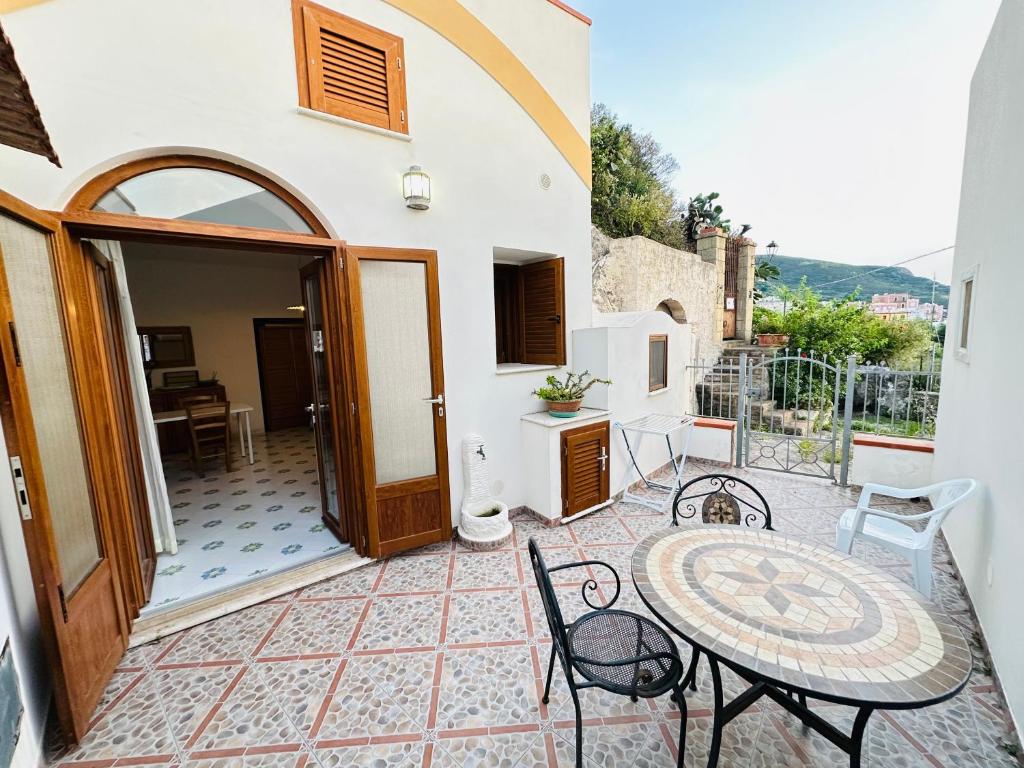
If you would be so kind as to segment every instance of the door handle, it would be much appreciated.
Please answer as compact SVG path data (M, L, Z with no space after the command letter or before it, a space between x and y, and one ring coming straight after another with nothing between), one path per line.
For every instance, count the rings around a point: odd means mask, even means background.
M561 315L557 314L555 315L547 317L548 321L558 324L562 323L561 322Z
M423 401L429 403L439 405L443 405L444 401L444 397L443 393L439 393L436 398L423 398Z
M601 472L607 471L608 456L606 448L602 447L600 456L598 458L601 464Z
M312 403L305 407L304 411L311 414L313 413L315 408L313 403L312 405Z

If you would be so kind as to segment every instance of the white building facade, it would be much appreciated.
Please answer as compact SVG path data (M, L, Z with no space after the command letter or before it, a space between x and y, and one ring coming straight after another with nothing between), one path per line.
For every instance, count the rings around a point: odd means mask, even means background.
M1017 304L1024 273L1019 246L1022 235L1017 207L1024 192L1024 96L1018 84L1024 79L1024 1L1004 0L972 80L969 120L943 369L942 394L938 416L934 470L936 478L971 477L981 480L982 490L947 520L943 529L979 619L1018 734L1024 713L1024 662L1019 651L1024 624L1020 609L1020 588L1024 575L1019 543L1024 540L1024 517L1021 513L1019 438L1024 422L1014 400L1021 367L1019 356L1006 353L1008 340L1004 308Z

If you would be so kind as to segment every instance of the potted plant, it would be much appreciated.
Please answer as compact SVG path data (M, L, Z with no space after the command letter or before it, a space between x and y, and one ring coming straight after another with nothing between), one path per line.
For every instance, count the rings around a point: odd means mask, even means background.
M589 376L589 370L579 374L568 371L563 382L553 375L547 377L546 384L533 392L534 395L546 401L548 405L548 412L553 416L563 418L573 417L579 412L584 395L594 384L601 384L610 385L612 381Z

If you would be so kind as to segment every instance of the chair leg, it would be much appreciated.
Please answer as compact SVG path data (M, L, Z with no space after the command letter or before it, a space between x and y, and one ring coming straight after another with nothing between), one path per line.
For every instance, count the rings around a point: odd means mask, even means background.
M553 642L550 656L546 683L544 693L542 700L545 705L549 703L549 695L556 655L554 643Z
M847 554L851 554L854 536L853 530L838 526L836 533L836 548L841 552Z
M570 684L570 691L572 695L575 710L576 732L576 768L583 768L583 733L582 714L578 695L574 687Z
M932 592L932 551L930 547L928 549L916 550L912 557L912 564L914 581L915 587L926 599L930 600Z
M681 718L678 746L678 751L677 768L683 768L685 757L686 729L687 726L688 712L682 688L677 686L675 689L675 699L680 708Z

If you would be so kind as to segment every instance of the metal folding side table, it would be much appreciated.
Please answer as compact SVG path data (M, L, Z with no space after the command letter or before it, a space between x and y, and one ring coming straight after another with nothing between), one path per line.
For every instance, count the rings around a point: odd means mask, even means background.
M629 460L627 464L623 480L624 491L622 501L641 505L660 512L667 511L671 505L673 495L682 483L682 474L685 464L689 442L695 419L691 416L677 416L662 414L647 414L625 422L614 422L613 426L621 432ZM640 470L637 457L646 435L651 435L665 439L669 460L674 470L673 483L669 485L651 480ZM662 492L665 496L661 499L634 494L629 488L639 479L646 488ZM681 453L678 460L672 442L672 434L684 430ZM631 442L630 435L635 437Z

